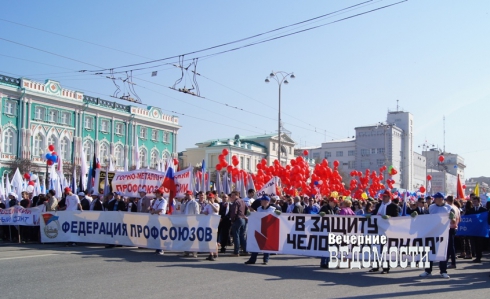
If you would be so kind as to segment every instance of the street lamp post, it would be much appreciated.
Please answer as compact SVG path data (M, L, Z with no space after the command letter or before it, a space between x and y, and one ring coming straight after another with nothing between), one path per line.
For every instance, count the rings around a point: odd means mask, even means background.
M295 79L295 75L291 72L292 73L288 73L283 71L275 71L277 72L272 71L269 76L265 79L265 82L268 83L270 82L269 78L274 79L278 84L278 101L279 99L278 108L278 158L280 164L281 162L281 87L283 83L288 84L288 78Z

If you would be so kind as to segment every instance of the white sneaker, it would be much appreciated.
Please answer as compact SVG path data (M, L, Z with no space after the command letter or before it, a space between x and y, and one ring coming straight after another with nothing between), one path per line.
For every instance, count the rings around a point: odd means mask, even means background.
M451 277L446 273L442 273L440 274L441 278L446 278L447 279Z
M420 273L419 277L427 277L431 276L431 273L425 272L421 274Z

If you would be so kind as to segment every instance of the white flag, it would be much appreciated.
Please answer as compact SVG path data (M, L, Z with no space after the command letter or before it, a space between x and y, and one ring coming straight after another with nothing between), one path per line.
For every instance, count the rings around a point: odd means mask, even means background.
M23 185L23 179L18 168L17 168L14 174L12 181L13 192L15 192L18 196L19 201L22 197Z
M137 136L136 135L134 148L133 152L134 160L136 168L134 169L139 169L140 167L140 163L139 148L138 141L139 137Z
M83 147L82 145L80 148L81 167L80 165L80 174L82 182L81 183L83 190L78 190L81 191L85 191L87 187L87 179L88 169L87 160L87 156Z
M271 196L277 196L277 188L279 180L279 178L277 177L273 177L270 181L265 184L256 194L256 197L259 198L264 195Z

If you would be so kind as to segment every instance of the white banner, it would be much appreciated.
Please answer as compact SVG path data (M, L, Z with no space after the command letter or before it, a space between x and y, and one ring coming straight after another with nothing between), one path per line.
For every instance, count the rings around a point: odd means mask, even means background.
M20 206L16 206L6 209L0 209L0 225L13 225L34 226L38 226L40 221L40 215L43 209L41 207L31 208L26 209Z
M174 179L176 187L176 193L175 197L180 198L186 197L185 196L185 194L188 190L193 191L192 178L192 173L193 169L194 168L190 167L189 168L175 173L174 175Z
M217 231L220 217L216 215L198 215L194 216L174 215L170 216L164 215L159 216L142 213L86 211L60 211L55 213L43 213L41 223L41 239L42 243L55 242L77 242L134 246L172 251L189 251L212 252L216 251Z
M161 186L165 177L165 173L154 170L148 169L139 169L134 171L122 172L117 172L115 173L111 183L113 193L114 192L121 192L123 196L134 197L139 197L139 190L142 189L146 191L148 197L154 197L153 192Z
M349 248L348 253L356 246L375 248L381 252L385 246L388 250L393 247L407 246L416 247L430 247L429 261L438 261L445 260L449 233L449 219L448 215L435 214L431 215L420 215L414 218L410 217L395 217L383 220L379 215L368 218L361 216L349 216L327 215L323 217L317 215L283 214L279 215L260 213L252 213L248 218L247 251L252 252L264 252L299 255L328 257L339 248L340 244ZM366 244L367 238L371 240L382 240L384 235L386 241L384 246L377 245L381 242ZM345 242L348 238L357 240L365 245L350 244Z
M277 177L273 177L270 181L265 184L264 185L257 193L256 191L256 198L259 198L265 195L269 196L269 197L278 195L277 194L277 183L279 179Z

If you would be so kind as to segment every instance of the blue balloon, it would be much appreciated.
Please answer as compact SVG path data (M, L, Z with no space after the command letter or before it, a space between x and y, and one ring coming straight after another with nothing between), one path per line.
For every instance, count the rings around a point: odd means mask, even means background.
M56 163L58 160L58 156L56 155L52 155L52 157L51 161L54 163Z
M314 181L314 185L318 185L318 181Z
M457 165L454 165L454 168L457 168Z
M52 153L47 153L46 152L45 157L47 160L51 160L52 155L50 154Z

